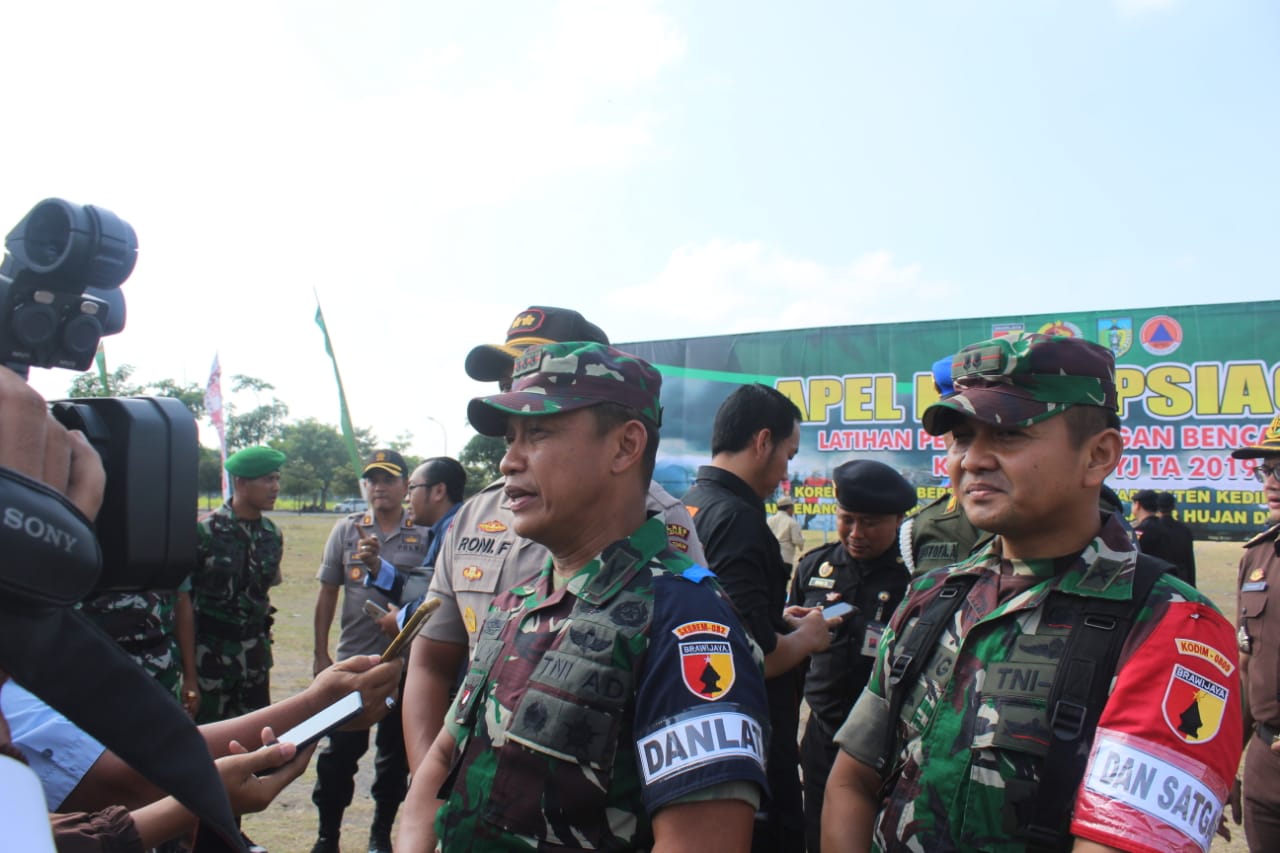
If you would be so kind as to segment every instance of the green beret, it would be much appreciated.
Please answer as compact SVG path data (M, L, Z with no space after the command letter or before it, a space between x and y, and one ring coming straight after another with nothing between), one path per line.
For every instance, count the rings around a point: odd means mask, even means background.
M239 450L228 458L224 467L231 475L250 479L260 477L279 470L287 459L284 453L266 446L256 446Z

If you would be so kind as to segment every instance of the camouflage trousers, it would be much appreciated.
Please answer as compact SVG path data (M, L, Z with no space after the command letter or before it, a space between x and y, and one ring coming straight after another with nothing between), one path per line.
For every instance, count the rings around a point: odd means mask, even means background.
M241 640L230 640L213 637L197 637L196 648L197 679L201 697L200 709L196 721L200 724L219 721L242 715L270 704L269 691L269 672L272 664L271 643L269 635Z

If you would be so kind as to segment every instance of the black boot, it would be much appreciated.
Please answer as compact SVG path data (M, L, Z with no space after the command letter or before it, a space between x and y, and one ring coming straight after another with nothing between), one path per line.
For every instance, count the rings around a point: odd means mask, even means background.
M398 803L385 804L378 801L375 805L375 812L369 838L369 853L392 853L391 833L398 808Z
M321 812L319 822L318 837L310 853L341 853L339 841L341 828L342 812L340 811L335 814Z

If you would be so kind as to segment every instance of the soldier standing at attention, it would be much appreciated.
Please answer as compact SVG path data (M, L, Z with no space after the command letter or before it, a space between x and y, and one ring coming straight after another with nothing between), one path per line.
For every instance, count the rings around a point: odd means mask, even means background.
M200 694L197 705L186 692L183 697L190 707L197 707L197 723L211 723L240 716L270 705L269 673L273 662L271 643L272 609L268 589L282 582L283 534L264 513L274 508L280 489L280 470L286 460L285 454L270 447L254 446L235 452L224 465L232 480L232 498L199 521L196 568L189 580L192 606L195 616L195 659ZM250 853L265 853L265 849L242 836Z
M515 363L513 391L471 401L467 418L482 435L505 435L508 447L500 465L516 533L546 546L552 557L538 574L494 599L462 687L414 780L396 847L402 853L445 851L588 850L744 851L764 780L764 692L760 656L710 572L670 546L664 520L646 513L646 497L659 441L661 377L649 364L599 343L561 343L531 347Z
M837 541L815 548L802 559L794 578L789 604L823 608L843 601L856 607L832 633L830 649L812 654L804 681L804 696L811 710L801 744L806 847L812 853L820 850L821 811L826 780L837 753L834 736L868 680L888 618L899 604L911 577L897 548L898 531L906 511L916 505L916 490L894 469L875 460L853 460L837 466L833 472L837 504Z
M386 610L391 594L366 582L369 575L395 572L406 581L422 572L431 528L414 524L411 510L403 505L408 494L407 467L402 455L392 449L375 450L362 470L369 507L366 512L352 514L337 522L328 539L317 578L321 582L314 613L314 671L318 673L334 663L328 652L328 640L340 593L342 598L341 628L335 657L340 661L359 655L381 654L389 644L377 619L363 610L369 600ZM316 784L311 797L319 812L318 837L312 853L338 853L343 813L352 802L359 759L368 750L369 730L333 731L316 761ZM368 848L373 853L390 853L392 825L409 783L400 709L395 707L377 724L375 774L371 790L375 807Z
M1244 715L1246 745L1243 793L1245 835L1251 851L1262 853L1280 850L1280 414L1271 423L1259 444L1232 451L1233 458L1256 460L1255 477L1260 481L1269 515L1268 529L1248 542L1239 565L1238 635L1245 692Z
M947 457L950 478L970 521L996 538L959 564L915 579L883 638L870 681L835 738L840 750L827 785L822 824L823 853L875 849L1019 851L1045 850L1207 851L1239 762L1240 734L1238 661L1232 627L1204 596L1164 572L1168 564L1137 553L1114 515L1099 513L1100 488L1123 454L1112 353L1081 338L1031 334L992 339L963 348L953 361L954 392L925 410L922 425L931 435L952 434Z
M782 557L789 570L793 570L804 549L804 539L800 524L794 519L794 499L789 495L783 495L776 503L777 510L768 520L769 527L779 542Z
M243 448L228 458L225 467L232 479L233 497L198 523L197 566L191 577L191 595L196 618L196 665L201 695L197 722L208 723L240 716L270 704L269 673L272 664L270 587L280 584L283 534L264 513L274 508L280 486L280 470L287 458L284 453L265 446Z

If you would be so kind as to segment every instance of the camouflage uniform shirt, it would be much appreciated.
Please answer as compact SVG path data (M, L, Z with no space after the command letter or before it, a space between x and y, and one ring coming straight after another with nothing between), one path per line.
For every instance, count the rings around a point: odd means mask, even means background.
M649 849L653 843L650 816L663 806L704 796L754 799L756 787L764 789L765 713L762 660L709 571L669 548L661 519L651 518L631 536L612 545L554 592L550 565L527 583L498 596L485 621L469 672L445 721L459 745L436 826L443 850Z
M140 591L125 593L102 593L76 605L87 617L101 628L142 667L176 697L180 694L182 671L181 657L174 629L174 592Z
M283 534L266 515L254 520L237 519L230 500L198 522L197 565L191 577L192 604L196 615L196 661L202 692L218 692L218 684L255 683L266 679L272 663L269 588L281 582L281 561L283 553Z
M1136 554L1122 526L1111 516L1096 539L1076 558L1023 562L1002 559L999 537L956 567L935 571L916 579L886 632L871 680L836 738L840 747L867 766L877 767L890 724L899 731L899 749L873 829L877 850L1024 850L1014 804L1034 797L1050 739L1047 699L1073 617L1045 606L1074 596L1130 599ZM1156 582L1123 647L1110 694L1096 730L1082 786L1076 790L1071 834L1125 850L1207 851L1237 766L1242 737L1233 629L1203 595L1167 575ZM889 721L886 685L896 642L916 627L923 608L942 588L948 572L977 575L977 579L926 661L919 682L909 686L899 721Z

